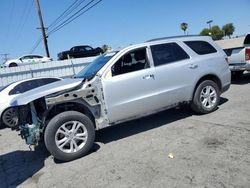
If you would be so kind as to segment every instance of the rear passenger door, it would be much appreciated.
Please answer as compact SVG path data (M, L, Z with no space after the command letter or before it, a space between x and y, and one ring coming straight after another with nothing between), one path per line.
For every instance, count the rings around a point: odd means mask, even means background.
M158 96L157 106L164 108L164 107L172 105L176 103L185 101L190 100L192 93L193 85L195 78L195 71L198 67L198 65L192 63L190 56L185 52L181 46L181 43L173 42L168 43L160 44L150 46L153 60L154 64L155 82L155 87L154 89Z

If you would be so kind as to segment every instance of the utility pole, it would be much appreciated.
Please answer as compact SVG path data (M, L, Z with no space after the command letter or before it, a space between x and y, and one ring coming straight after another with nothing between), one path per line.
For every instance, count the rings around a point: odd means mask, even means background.
M41 28L44 44L47 57L50 57L49 52L47 40L47 38L44 27L42 16L40 7L39 0L36 0L36 4L38 12L38 14L40 21Z

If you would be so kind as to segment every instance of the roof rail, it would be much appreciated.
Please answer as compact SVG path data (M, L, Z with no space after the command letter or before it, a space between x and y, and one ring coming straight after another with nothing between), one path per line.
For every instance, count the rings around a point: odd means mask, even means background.
M167 37L157 38L146 41L146 42L150 42L155 41L167 39L180 38L193 37L202 36L200 35L181 35L179 36L175 36Z

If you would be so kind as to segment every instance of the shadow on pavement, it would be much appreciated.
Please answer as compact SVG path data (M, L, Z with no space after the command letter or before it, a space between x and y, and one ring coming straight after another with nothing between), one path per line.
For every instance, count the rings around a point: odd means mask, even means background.
M250 83L250 72L248 72L244 73L241 77L237 78L236 77L232 77L231 84L240 85L242 85Z
M219 106L222 105L228 101L228 99L223 97L221 97L220 100Z
M29 178L30 178L42 168L43 168L45 159L50 155L43 144L42 144L34 151L20 151L20 150L9 153L8 154L0 155L0 187L16 187L25 181Z
M100 146L96 143L95 142L93 146L87 155L86 156L91 154L99 150L100 148ZM54 162L57 164L67 163L67 162L59 160L54 158Z
M149 116L135 120L123 123L110 127L97 131L96 140L96 142L100 142L105 144L114 141L118 140L134 135L163 126L168 126L165 124L168 124L188 117L194 115L198 115L193 112L189 106L190 105L185 105L178 108L168 110ZM222 96L220 102L219 106L222 105L228 101L228 99L223 97Z

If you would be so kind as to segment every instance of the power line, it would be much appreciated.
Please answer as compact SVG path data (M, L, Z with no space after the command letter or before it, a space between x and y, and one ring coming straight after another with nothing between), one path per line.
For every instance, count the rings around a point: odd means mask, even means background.
M30 16L31 10L34 4L34 0L30 1L31 0L27 0L25 6L23 13L16 31L17 31L15 36L17 36L17 39L13 43L10 48L11 50L15 44L16 45L21 38L23 33L22 32L25 25L27 21ZM29 5L28 7L28 3L30 3Z
M27 10L28 10L25 17L24 18L23 24L21 26L20 32L22 32L23 28L27 21L31 13L32 8L34 4L34 0L32 0L30 5Z
M59 15L60 16L56 18L48 27L49 28L53 27L51 28L55 27L54 26L65 18L71 13L78 7L80 6L78 5L80 5L86 0L81 0L79 3L78 0L75 0L63 13Z
M42 41L43 39L41 36L35 43L31 49L29 53L32 54Z
M84 6L67 19L53 29L47 33L47 37L64 27L82 15L91 9L99 4L102 0L99 0L91 6L89 7L87 7L95 1L93 0L92 0ZM56 20L52 22L54 24L50 24L50 27L54 28L54 25L60 22L58 18L63 19L62 17L63 13L65 18L66 14L67 16L75 9L72 9L74 4L79 0L77 0L67 8ZM32 48L31 47L30 53L33 53L35 50L39 45L42 41L42 37L40 37L35 43ZM82 2L77 2L79 3L83 3L85 0L80 1ZM68 12L67 14L64 12ZM85 10L83 9L88 8ZM70 10L70 13L69 12L68 10ZM71 11L70 9L71 6ZM57 23L56 22L57 19Z
M16 1L12 0L12 4L10 10L10 18L8 23L7 30L6 38L8 39L9 37L10 28L12 24L13 17L13 13L15 8L15 2Z
M59 22L65 17L77 8L80 4L84 2L86 0L81 0L82 1L78 2L79 0L75 0L64 12L57 17L58 18L54 20L49 26L49 27L53 27L55 25ZM41 35L40 37L34 44L30 51L31 55L33 53L42 41L42 40L43 39Z
M94 0L91 0L91 1L79 10L69 18L62 23L51 31L49 33L48 31L48 36L54 33L67 25L82 15L94 7L102 1L103 0L100 0L95 3L84 11L82 13L81 11L90 5Z

